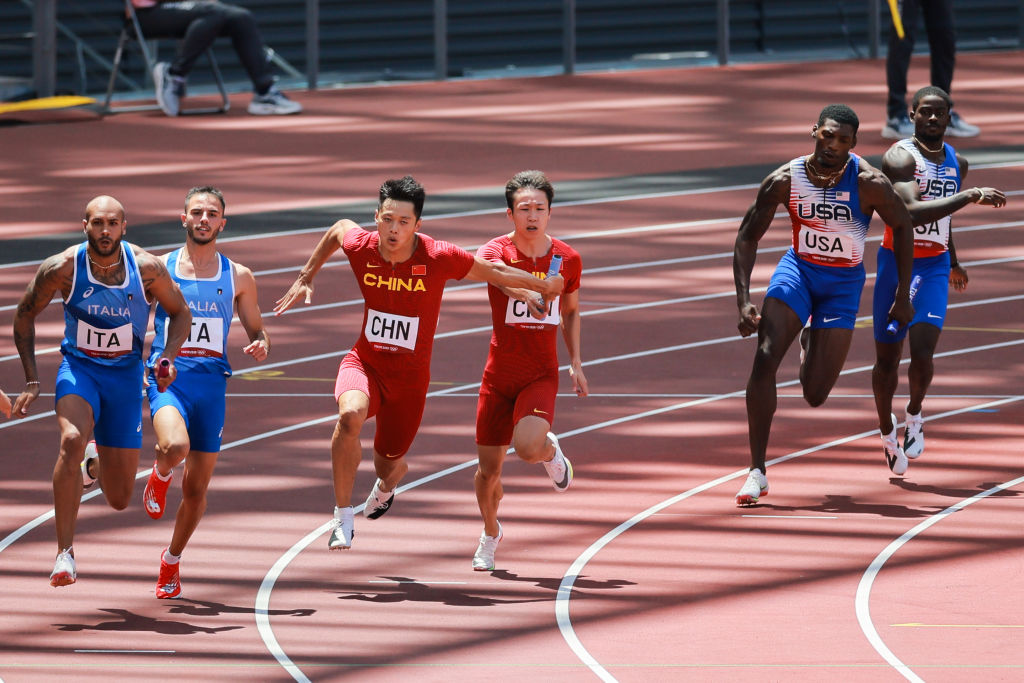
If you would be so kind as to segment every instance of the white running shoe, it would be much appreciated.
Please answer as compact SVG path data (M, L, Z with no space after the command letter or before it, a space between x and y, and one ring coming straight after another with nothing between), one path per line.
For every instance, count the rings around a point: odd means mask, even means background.
M915 459L923 454L925 443L923 433L923 418L921 413L914 415L907 413L906 418L903 449L907 458L911 459Z
M563 454L556 436L549 431L546 436L551 441L554 446L555 451L552 460L542 463L552 481L554 489L559 492L565 492L569 487L573 478L573 471L571 463Z
M80 466L81 468L83 480L83 490L88 490L98 480L90 474L90 464L94 461L98 462L98 453L95 441L89 441L86 447L84 456Z
M761 496L767 495L769 489L766 475L759 469L755 468L750 470L747 478L744 484L736 495L736 506L748 506L756 504Z
M497 536L492 537L483 532L481 534L478 547L473 557L472 566L475 571L490 571L494 569L495 563L494 557L498 544L503 539L503 532L499 521Z
M908 459L903 449L899 445L896 426L897 422L894 414L891 414L891 420L893 427L891 433L881 435L883 446L883 451L889 468L895 475L903 475L906 471L908 467Z
M265 95L254 95L252 100L248 107L248 113L254 115L287 115L301 113L303 109L302 105L290 99L275 87L272 87Z
M328 550L345 550L350 549L354 535L353 511L351 506L343 508L335 507L332 529L328 542Z
M70 585L76 582L77 575L75 561L70 547L60 552L57 556L53 570L50 576L50 585L54 587L58 587Z
M376 519L384 515L391 507L395 494L394 490L387 492L380 491L380 485L381 481L378 477L365 503L363 511L364 516L369 519Z

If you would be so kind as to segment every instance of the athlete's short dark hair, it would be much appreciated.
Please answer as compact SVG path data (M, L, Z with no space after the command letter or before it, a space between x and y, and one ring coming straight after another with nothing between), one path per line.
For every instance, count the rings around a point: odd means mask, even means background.
M854 111L849 106L842 104L830 104L823 108L819 116L817 124L819 126L823 125L826 119L831 119L840 124L847 124L851 126L855 135L859 127L859 119Z
M219 189L213 186L198 186L190 189L187 193L185 199L185 211L188 211L189 202L192 196L199 194L208 194L214 196L219 202L221 206L221 213L225 211L226 206L223 194Z
M930 85L921 88L913 95L911 111L916 111L920 101L926 97L933 96L937 96L943 99L947 105L947 109L951 110L953 106L952 100L949 94L942 88Z
M553 200L554 194L554 189L552 184L544 172L537 170L526 170L515 174L508 182L505 187L505 196L508 208L511 209L514 207L514 195L520 190L524 188L534 188L544 193L547 197L549 208Z
M388 199L396 201L404 201L412 203L414 208L414 214L418 220L421 216L425 200L425 188L411 176L407 175L399 179L388 179L380 186L378 209L382 208L384 202Z

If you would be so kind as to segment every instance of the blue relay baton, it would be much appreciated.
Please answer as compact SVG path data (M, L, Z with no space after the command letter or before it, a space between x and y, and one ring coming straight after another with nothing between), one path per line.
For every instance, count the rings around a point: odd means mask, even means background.
M547 273L546 277L551 278L555 276L559 273L563 259L561 255L556 254L551 257L550 265Z
M910 301L912 302L916 296L921 280L921 275L915 275L912 280L910 285L909 294ZM899 323L894 319L887 324L886 331L890 334L896 334L899 329Z

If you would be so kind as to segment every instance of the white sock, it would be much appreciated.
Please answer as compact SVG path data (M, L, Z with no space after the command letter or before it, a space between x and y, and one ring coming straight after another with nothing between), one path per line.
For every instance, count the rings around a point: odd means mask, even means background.
M162 559L167 564L175 564L179 563L180 559L180 555L177 556L170 553L169 549L165 549Z
M335 506L334 511L334 518L338 520L342 520L346 517L344 516L353 517L353 509L351 505L344 507L339 507Z
M157 477L161 481L166 482L171 480L173 475L173 470L166 475L161 475L158 468L154 464L154 471Z

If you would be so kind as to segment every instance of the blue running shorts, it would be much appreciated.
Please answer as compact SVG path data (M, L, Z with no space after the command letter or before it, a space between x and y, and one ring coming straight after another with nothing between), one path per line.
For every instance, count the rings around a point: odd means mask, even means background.
M94 439L98 445L113 448L141 448L142 438L142 389L143 367L141 359L137 365L120 368L112 368L65 356L59 368L56 381L55 397L57 401L68 395L76 395L87 401L92 408L94 424Z
M898 283L898 276L894 252L890 249L879 247L877 261L877 275L873 297L873 324L875 340L881 343L895 343L904 339L910 326L920 323L928 323L942 329L947 309L950 271L950 257L948 252L932 256L913 259L913 275L921 275L921 281L913 302L915 314L909 325L900 329L896 334L889 334L886 330L889 310L893 302Z
M811 317L811 328L833 328L854 329L861 295L866 277L863 264L853 267L823 266L806 262L795 255L791 247L783 256L772 276L765 296L778 299L792 309L802 322Z
M219 372L208 372L187 371L178 373L173 383L162 393L157 390L154 372L151 368L146 390L149 401L151 418L163 406L172 406L184 419L189 437L191 450L208 453L219 453L225 419L226 403L225 399L227 376Z

